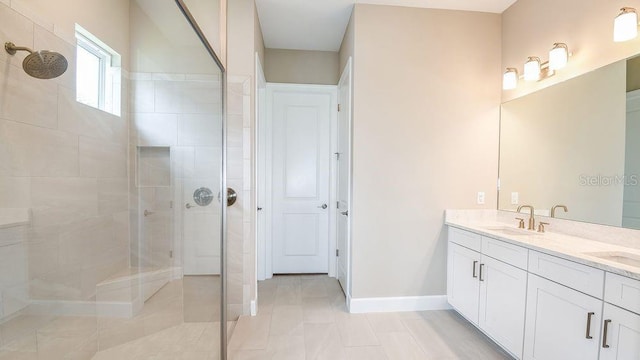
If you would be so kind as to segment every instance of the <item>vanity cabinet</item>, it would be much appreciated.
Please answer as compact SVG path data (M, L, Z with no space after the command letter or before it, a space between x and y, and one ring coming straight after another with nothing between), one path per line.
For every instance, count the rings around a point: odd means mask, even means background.
M640 359L640 315L631 312L605 302L604 308L603 323L603 332L600 350L600 360L635 360Z
M479 264L481 259L479 253L449 241L448 256L448 301L463 316L476 325L478 325L479 313L479 295L480 284L478 276Z
M603 315L603 331L600 352L600 359L607 360L640 359L640 281L607 272L606 277L604 293L605 301Z
M479 323L480 328L512 354L521 357L523 347L526 297L527 285L527 272L482 254L482 278L480 278Z
M448 299L450 304L462 315L477 326L500 345L518 358L521 358L523 343L527 279L525 271L517 267L484 254L484 249L495 248L495 255L509 261L513 258L521 258L521 252L525 253L524 260L526 265L526 249L508 244L500 245L498 240L485 238L475 234L455 229L449 235L448 270Z
M519 359L538 360L640 360L640 280L630 278L606 271L558 256L554 256L505 241L456 228L449 227L447 282L448 298L451 306L506 350Z
M598 357L603 301L530 273L528 277L525 341L523 358L527 360L596 360Z

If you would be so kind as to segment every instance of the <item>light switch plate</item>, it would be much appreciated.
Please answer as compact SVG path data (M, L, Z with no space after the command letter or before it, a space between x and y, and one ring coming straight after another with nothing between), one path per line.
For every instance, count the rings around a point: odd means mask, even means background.
M485 203L485 193L483 192L478 192L477 195L477 204L481 205Z
M511 195L511 205L518 205L519 203L519 193L517 192L512 192Z

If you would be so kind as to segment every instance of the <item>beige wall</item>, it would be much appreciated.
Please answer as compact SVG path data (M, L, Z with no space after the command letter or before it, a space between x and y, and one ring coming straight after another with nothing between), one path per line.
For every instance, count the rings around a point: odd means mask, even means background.
M185 73L188 68L188 73L205 74L217 74L218 70L208 54L204 50L201 41L194 35L194 31L177 8L173 2L163 2L154 5L148 2L156 0L131 1L130 13L131 23L130 30L131 52L130 71L135 72L160 73ZM156 11L162 13L161 19ZM171 24L170 28L166 24Z
M354 54L354 49L355 45L354 42L355 12L352 11L352 13L343 38L340 49L339 54L339 63L340 75L347 64L349 57L353 58Z
M626 77L626 91L628 92L640 89L640 57L635 57L630 59L626 62L627 66Z
M291 50L275 49L266 49L264 67L267 82L283 83L314 84L337 85L340 76L339 61L339 52L321 51Z
M55 25L55 33L69 41L74 39L75 23L77 23L99 38L116 51L123 56L123 65L127 67L126 61L129 57L129 0L85 0L81 1L69 0L13 0L10 4L42 25Z
M565 42L574 54L567 67L558 72L557 76L538 82L529 83L521 80L517 89L503 92L503 101L509 100L579 75L638 53L640 38L624 43L613 43L613 20L623 6L640 8L640 0L615 0L611 1L589 0L519 0L503 13L502 42L502 67L517 67L521 74L526 57L534 55L544 60L548 59L548 53L554 42Z
M254 20L254 45L255 49L258 54L261 63L264 68L265 58L265 49L262 30L257 11L255 11Z
M569 207L569 213L560 213L559 217L621 227L623 206L623 183L609 182L610 177L621 179L625 172L625 79L626 61L620 61L564 82L503 104L501 113L500 176L501 184L499 209L515 210L518 205L511 205L511 192L519 192L520 204L532 204L537 210L545 210L547 214L554 205L563 204ZM596 186L587 182L599 176L603 178Z
M356 5L353 24L355 49L354 78L352 245L353 298L438 295L446 294L446 233L443 223L444 210L448 208L495 208L495 202L490 201L483 205L475 205L477 191L485 191L487 199L496 199L498 128L501 81L500 56L500 15L493 14L368 5Z

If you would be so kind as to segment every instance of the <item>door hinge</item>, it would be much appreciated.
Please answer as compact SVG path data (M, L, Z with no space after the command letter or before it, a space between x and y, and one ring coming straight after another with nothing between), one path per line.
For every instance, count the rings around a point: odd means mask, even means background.
M173 252L171 249L169 252L169 258L173 258Z
M342 111L341 110L341 106L342 105L338 104L338 112Z
M342 153L337 152L333 154L337 155L336 156L336 159L339 160L340 160L340 154Z
M169 208L172 209L173 207L173 203L174 205L173 201L170 201Z
M337 201L336 204L336 208L339 209L340 205L339 201Z
M336 249L336 257L339 257L339 249Z

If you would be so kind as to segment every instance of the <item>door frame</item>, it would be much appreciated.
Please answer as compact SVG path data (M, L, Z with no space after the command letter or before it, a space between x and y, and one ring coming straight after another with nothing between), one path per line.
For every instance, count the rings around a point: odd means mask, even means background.
M272 106L273 92L278 91L292 92L299 91L327 93L331 94L330 144L330 154L331 158L329 180L328 219L329 225L328 232L328 276L337 277L336 244L336 218L337 214L336 201L337 164L334 154L337 150L337 85L290 84L266 82L266 86L264 114L256 119L256 129L257 149L255 169L256 173L256 196L258 200L264 199L264 204L257 202L257 207L262 208L262 214L255 217L264 216L265 220L264 233L258 228L256 232L257 250L257 280L265 280L273 277L273 249L272 232L273 214L271 210L273 205L272 192L272 166L273 146L272 141L273 137L272 128ZM264 151L264 158L261 157L261 151ZM264 189L261 194L260 189Z
M352 234L351 220L352 216L353 174L353 93L353 72L352 57L349 57L340 77L337 87L338 91L338 101L340 101L340 86L343 82L348 81L349 87L347 97L347 104L340 104L341 108L340 111L346 110L348 134L347 135L348 142L347 147L349 148L348 165L347 181L348 185L348 215L346 219L347 224L346 245L345 253L346 261L346 289L343 289L347 300L347 304L350 304L351 294L351 277L352 273L351 264L352 260L351 256L352 250L351 242ZM339 179L336 172L335 185L337 199L337 186ZM336 149L338 148L337 143L338 138L337 123L336 124ZM337 217L341 216L336 210L336 224L337 222ZM336 260L336 277L338 276L337 271L338 265ZM336 225L336 248L337 246L337 227Z

